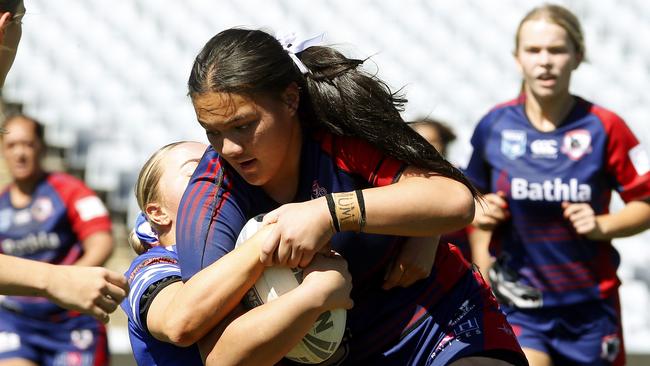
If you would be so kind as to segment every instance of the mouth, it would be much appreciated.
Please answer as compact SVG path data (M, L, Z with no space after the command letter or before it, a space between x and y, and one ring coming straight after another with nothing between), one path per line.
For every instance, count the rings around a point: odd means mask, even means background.
M238 166L243 170L247 170L251 168L256 161L256 159L252 158L254 159L245 160L237 163Z

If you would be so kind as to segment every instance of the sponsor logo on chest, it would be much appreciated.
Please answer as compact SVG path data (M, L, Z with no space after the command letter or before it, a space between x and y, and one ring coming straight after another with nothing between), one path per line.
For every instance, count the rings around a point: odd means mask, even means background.
M526 151L526 147L527 137L525 131L505 129L506 130L501 131L501 143L500 147L501 153L509 159L514 160L524 155Z
M584 129L580 129L576 130L573 130L566 133L563 138L563 142L561 152L565 154L569 159L573 160L577 160L581 159L584 155L590 153L592 149L591 146L591 134L588 130Z
M31 233L20 239L5 239L0 243L3 253L18 256L22 256L32 254L41 251L58 249L60 247L61 243L59 236L55 233L40 232L36 234Z
M530 146L533 159L534 158L542 158L553 159L557 158L558 154L558 141L551 139L539 139L531 142Z
M541 182L530 182L523 178L513 178L511 181L511 198L515 200L547 201L552 202L560 202L564 201L579 202L587 202L591 200L591 187L587 184L579 183L578 179L573 178L566 182L560 178L556 178L552 180L545 180Z

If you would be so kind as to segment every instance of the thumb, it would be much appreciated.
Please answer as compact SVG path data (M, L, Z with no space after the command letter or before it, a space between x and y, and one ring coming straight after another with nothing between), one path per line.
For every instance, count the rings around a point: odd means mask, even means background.
M275 223L277 223L278 217L278 209L276 209L268 213L263 216L263 225L267 225Z
M276 225L272 230L267 236L262 244L260 252L260 262L268 266L273 265L273 255L280 241L281 235Z

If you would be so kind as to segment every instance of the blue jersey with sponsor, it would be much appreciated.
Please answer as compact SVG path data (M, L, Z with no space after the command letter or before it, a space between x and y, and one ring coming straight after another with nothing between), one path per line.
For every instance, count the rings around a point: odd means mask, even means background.
M189 347L179 347L156 339L151 335L146 326L146 319L141 319L141 303L143 296L151 286L166 279L180 278L181 273L175 248L154 247L135 258L125 275L130 285L130 291L127 298L122 302L121 306L128 318L129 336L134 356L139 366L150 366L203 365L196 344Z
M563 217L562 202L590 204L597 215L607 213L612 190L618 191L624 201L640 200L650 196L650 167L647 154L623 120L610 111L577 97L575 105L563 122L554 131L542 132L533 127L525 113L525 96L497 106L480 121L472 138L473 151L466 173L473 183L484 192L503 191L506 195L511 218L494 231L493 243L504 267L516 274L516 281L527 287L535 289L542 297L531 307L566 305L606 298L614 294L619 284L616 272L620 260L617 252L609 241L593 241L576 233L570 221Z
M431 276L410 287L384 291L381 287L388 263L396 254L404 238L394 236L347 232L341 232L332 237L332 247L347 259L354 285L352 295L355 305L348 313L349 349L348 361L355 363L396 345L397 341L430 315L429 311L470 268L459 252L446 245L440 245ZM232 250L241 229L250 218L278 207L260 188L247 184L212 148L208 148L197 168L181 201L178 217L177 243L183 278L188 278ZM317 198L327 194L390 184L399 179L405 165L397 160L387 157L369 144L354 138L334 136L327 133L319 133L304 137L302 150L298 191L294 201L299 202ZM463 300L449 297L446 301L454 302Z
M47 174L38 182L28 205L24 207L16 207L12 204L8 187L0 196L0 253L55 264L73 264L83 255L83 249L81 243L85 238L95 233L112 230L108 212L99 198L79 180L69 175L60 173ZM45 316L65 311L45 298L10 296L1 300L4 307L36 317Z

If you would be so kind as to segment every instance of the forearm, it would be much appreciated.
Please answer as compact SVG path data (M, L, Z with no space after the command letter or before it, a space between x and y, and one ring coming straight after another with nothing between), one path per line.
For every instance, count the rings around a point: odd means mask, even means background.
M596 220L601 232L598 236L592 239L603 240L607 240L615 238L631 236L650 228L650 204L644 201L633 201L626 204L622 209L615 213L606 214L597 216Z
M484 278L488 280L488 272L493 262L493 260L489 252L489 245L491 240L492 232L475 228L468 234L468 236L472 257L472 261L479 269Z
M0 254L0 293L4 295L39 296L47 296L48 281L50 270L53 265L46 263Z
M368 233L410 236L433 236L459 229L471 223L474 212L474 201L469 189L459 182L439 176L413 177L404 178L395 184L363 190L366 212L366 223L363 231Z
M273 301L253 309L239 317L229 324L206 359L206 365L273 365L279 361L301 340L324 310L314 301L312 293L305 291L303 287L299 287Z
M265 268L259 261L259 243L263 237L256 236L247 243L217 261L195 275L183 285L165 308L162 318L161 332L173 343L181 345L188 345L194 343L201 338L221 321L228 314L235 308L245 294L253 285Z
M80 266L102 266L107 261L111 254L113 249L113 245L112 234L107 231L103 232L97 232L89 236L83 240L82 245L85 253L73 264Z

